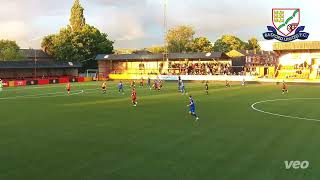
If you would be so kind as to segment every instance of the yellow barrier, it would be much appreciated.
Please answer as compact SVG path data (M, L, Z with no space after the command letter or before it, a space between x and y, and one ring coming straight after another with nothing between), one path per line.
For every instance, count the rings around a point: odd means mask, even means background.
M119 80L122 79L133 79L132 75L126 74L110 74L109 77L111 79Z
M104 77L99 77L99 79L97 80L102 81L107 81L108 79Z
M268 70L268 77L271 77L269 78L274 77L275 73L275 67L269 67Z
M15 81L9 81L9 87L14 87L15 85Z
M140 80L141 78L146 79L150 78L152 79L156 79L157 77L157 75L140 75L124 74L109 74L109 79L116 80L131 80L135 79L136 80Z
M92 81L92 77L85 77L84 80L85 82L89 82Z
M259 76L264 76L264 69L266 68L262 67L259 67Z

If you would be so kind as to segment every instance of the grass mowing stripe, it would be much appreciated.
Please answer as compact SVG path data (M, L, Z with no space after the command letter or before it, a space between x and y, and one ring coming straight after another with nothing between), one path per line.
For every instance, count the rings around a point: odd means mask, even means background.
M122 98L102 100L87 102L76 103L66 104L63 105L67 106L86 106L91 105L104 104L127 101L129 100L130 101L129 97L124 97L126 98ZM175 92L175 93L157 94L153 96L147 95L148 96L144 95L140 96L138 94L138 102L139 100L140 99L145 99L143 100L150 99L154 99L152 100L159 99L165 97L173 97L178 95L183 97L180 92ZM236 87L234 87L227 89L223 88L211 90L208 92L215 92L224 91L229 91L233 90L240 89L240 87L234 88ZM190 94L195 95L199 95L203 94L204 90L200 90L196 91L191 91L186 95Z
M20 180L21 179L45 180L96 179L110 179L114 180L131 179L147 180L178 179L190 180L195 179L236 179L261 180L280 179L287 180L318 179L320 175L316 168L320 165L320 159L315 155L320 147L316 140L320 138L316 123L307 123L279 117L268 116L252 111L250 104L265 99L276 99L283 98L280 86L270 85L249 85L245 87L238 85L226 88L222 84L210 84L210 95L205 95L204 84L198 83L186 83L187 91L194 96L200 118L197 124L189 114L186 105L189 97L179 95L176 83L166 83L162 92L156 92L137 87L139 104L137 108L132 107L130 101L130 94L119 95L115 83L108 83L108 94L102 94L100 90L100 83L95 83L82 87L74 83L74 90L85 90L82 94L71 97L64 96L55 98L23 99L1 101L0 106L1 115L0 124L0 136L1 140L0 157L0 179ZM311 117L317 115L317 102L303 101L296 111L298 103L279 104L268 104L267 111L287 113L298 111L294 115L307 115ZM285 98L318 96L318 88L314 86L300 86L290 86L290 92ZM38 94L50 94L64 91L64 86L52 88L43 88L9 93L0 95L7 97L22 95L32 96ZM285 160L310 160L311 168L305 171L283 171ZM78 106L77 103L100 102L102 103Z

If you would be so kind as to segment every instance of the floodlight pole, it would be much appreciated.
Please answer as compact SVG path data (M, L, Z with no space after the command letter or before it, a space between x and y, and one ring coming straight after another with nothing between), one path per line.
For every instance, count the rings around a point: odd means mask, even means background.
M164 15L163 26L164 30L163 28L164 32L163 37L164 41L164 45L165 53L167 53L167 46L168 48L167 43L167 38L166 40L167 33L167 0L164 0Z
M164 6L164 13L163 28L164 32L163 34L164 46L163 61L163 62L168 61L169 61L168 54L169 53L168 50L168 44L166 36L167 36L167 10L168 0L163 0Z
M35 48L34 51L34 56L35 54L34 61L34 77L35 75L34 79L38 78L37 77L37 56Z

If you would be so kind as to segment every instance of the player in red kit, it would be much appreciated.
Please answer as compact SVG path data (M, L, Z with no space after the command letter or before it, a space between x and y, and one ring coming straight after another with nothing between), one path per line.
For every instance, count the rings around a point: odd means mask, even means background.
M71 85L69 81L66 86L66 88L68 95L70 95L71 87Z
M136 102L137 98L136 91L134 87L132 90L132 94L131 94L133 106L137 106L137 100Z

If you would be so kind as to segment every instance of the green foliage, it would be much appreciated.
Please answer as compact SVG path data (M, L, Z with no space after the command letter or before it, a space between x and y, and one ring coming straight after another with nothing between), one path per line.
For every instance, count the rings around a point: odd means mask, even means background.
M242 41L241 39L233 35L224 35L219 39L212 45L211 41L206 37L198 37L194 38L195 32L192 27L188 26L178 26L178 27L171 29L166 36L166 40L168 44L168 53L195 52L212 52L212 51L229 53L232 50L261 50L260 46L257 39L253 37L247 42ZM154 48L148 48L148 50L154 53L164 52L164 49L161 49L161 47Z
M242 50L246 49L247 45L248 44L244 42L237 37L232 35L224 35L214 43L214 51L220 52L224 52L226 53L231 51L232 50Z
M205 37L197 37L199 38L195 38L192 42L190 47L190 51L193 52L212 52L213 50L213 46L209 39Z
M83 9L79 3L79 1L75 0L75 3L71 11L70 25L65 28L62 28L58 34L49 35L43 38L41 45L44 50L49 54L60 60L71 61L84 61L83 66L86 68L96 68L96 63L93 59L97 54L108 53L113 53L113 41L109 40L107 34L101 32L96 28L87 24L84 24L85 22L83 15Z
M54 35L49 35L44 37L41 43L41 48L42 46L43 50L49 54L53 55L54 53L54 42L53 42L55 37L57 36L53 34Z
M136 49L122 48L117 48L119 49L114 49L114 53L117 54L132 54L135 50Z
M44 48L48 54L52 55L60 60L73 61L81 61L86 60L92 58L97 54L104 53L113 53L113 42L107 39L107 35L101 32L93 26L85 25L81 31L72 32L71 27L61 29L59 34L46 36L42 42L42 48Z
M80 4L79 0L75 0L73 6L71 10L70 24L72 29L74 32L81 31L82 29L85 25L86 24L83 12L84 10L84 9Z
M192 27L188 26L179 26L177 27L172 29L167 33L166 40L168 44L168 51L171 52L187 52L189 49L190 45L193 40L193 36L195 35L195 32Z
M169 31L167 35L166 40L168 44L168 51L171 53L180 52L178 53L185 52L212 52L213 48L212 44L208 38L204 37L200 37L194 38L195 32L193 28L189 26L179 26L170 30Z
M23 57L19 52L19 47L15 41L5 40L0 40L0 60L4 61L5 60L18 60L23 58Z
M248 40L248 44L247 49L250 50L255 50L260 51L261 49L260 44L259 46L258 40L254 37Z
M164 53L165 52L165 48L162 46L156 46L148 48L145 49L153 53Z

